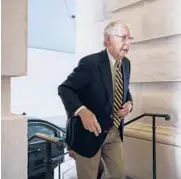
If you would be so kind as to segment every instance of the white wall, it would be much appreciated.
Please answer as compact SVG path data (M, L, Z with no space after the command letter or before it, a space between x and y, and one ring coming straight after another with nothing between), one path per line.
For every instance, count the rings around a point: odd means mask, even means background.
M19 113L26 112L28 116L44 117L48 117L59 116L65 113L62 103L58 95L57 91L58 85L62 83L66 79L67 75L71 72L77 63L76 58L75 60L74 54L51 51L36 49L28 49L28 69L27 76L18 78L12 78L12 90L11 97L12 101L11 106L13 112Z
M98 0L100 1L94 0L85 1L81 0L77 0L76 3L76 56L78 59L88 54L97 52L98 50L102 50L103 41L102 40L103 34L99 32L103 30L103 29L99 27L98 21L102 20L103 14L103 4L104 0Z

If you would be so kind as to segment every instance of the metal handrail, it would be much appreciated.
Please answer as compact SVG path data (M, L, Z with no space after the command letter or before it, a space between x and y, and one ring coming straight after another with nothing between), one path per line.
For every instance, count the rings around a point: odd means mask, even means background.
M156 179L156 175L157 177L156 172L156 117L162 118L166 118L164 119L168 121L169 119L170 121L170 115L166 114L150 113L147 113L143 114L125 123L124 126L126 126L136 121L141 118L146 117L144 116L151 117L152 117L152 162L153 170L152 168L153 175L153 179Z
M64 143L64 139L63 141L62 139L57 137L53 137L43 133L36 133L36 134L29 138L28 141L29 142L36 138L38 138L44 140L46 145L46 157L45 161L46 165L46 170L45 179L53 179L54 177L54 175L52 175L53 168L52 167L52 155L51 157L52 149L51 144L53 143L57 145L57 148L61 147L59 148L65 147ZM59 171L60 173L60 157L64 156L67 153L63 153L65 154L60 155L57 157L55 158L58 158L59 164ZM37 151L33 151L33 152L37 152L38 150ZM59 178L60 178L60 174L59 173Z
M143 114L125 123L124 126L125 126L136 121L141 118L146 117L144 116L151 117L155 117L166 118L164 119L168 121L169 119L170 121L170 116L168 114L164 114L152 113L147 113Z

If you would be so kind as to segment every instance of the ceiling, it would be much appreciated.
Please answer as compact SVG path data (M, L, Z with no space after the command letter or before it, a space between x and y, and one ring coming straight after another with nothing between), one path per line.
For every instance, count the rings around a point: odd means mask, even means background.
M33 48L44 49L48 50L65 52L70 53L74 53L75 51L75 19L71 18L72 15L75 15L75 0L28 0L28 47Z

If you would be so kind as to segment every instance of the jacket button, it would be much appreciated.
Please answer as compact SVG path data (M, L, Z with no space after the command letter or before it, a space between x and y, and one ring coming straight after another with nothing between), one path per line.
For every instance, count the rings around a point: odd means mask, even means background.
M113 115L111 113L110 118L113 118Z
M104 133L108 133L108 130L104 130Z

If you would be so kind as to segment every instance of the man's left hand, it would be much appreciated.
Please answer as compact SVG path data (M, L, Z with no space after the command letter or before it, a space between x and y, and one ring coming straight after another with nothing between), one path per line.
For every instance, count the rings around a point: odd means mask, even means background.
M126 102L122 107L122 109L118 110L118 113L117 113L119 117L125 117L129 114L132 107L132 103L130 102Z

